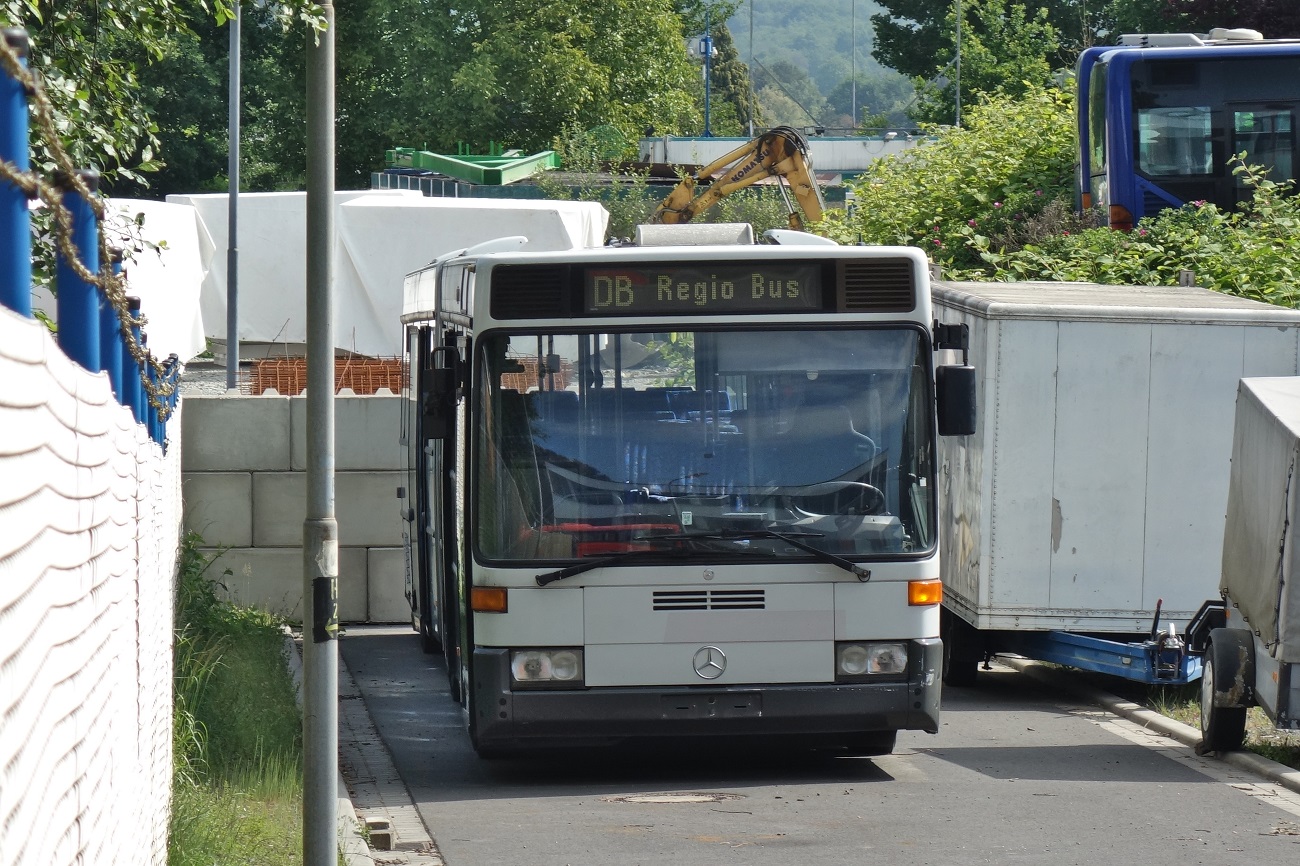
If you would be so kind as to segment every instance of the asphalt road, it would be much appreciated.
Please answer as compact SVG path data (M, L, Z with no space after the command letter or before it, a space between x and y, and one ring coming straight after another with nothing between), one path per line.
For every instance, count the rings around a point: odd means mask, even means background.
M902 732L894 755L871 759L746 752L640 752L599 750L524 761L482 761L472 752L460 709L448 696L441 662L421 653L417 635L400 628L350 629L339 648L421 817L449 866L595 866L753 864L1087 864L1263 864L1300 862L1300 796L1139 727L1005 668L982 674L979 688L945 691L941 733Z

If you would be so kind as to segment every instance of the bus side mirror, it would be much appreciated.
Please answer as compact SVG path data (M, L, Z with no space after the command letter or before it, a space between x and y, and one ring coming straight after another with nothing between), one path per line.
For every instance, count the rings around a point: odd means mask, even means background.
M943 436L960 436L971 435L976 432L977 407L976 388L976 369L969 364L940 366L936 370L936 388L938 433Z
M445 347L434 349L430 359L430 366L420 372L420 391L423 438L445 440L451 437L454 424L459 359L455 351Z

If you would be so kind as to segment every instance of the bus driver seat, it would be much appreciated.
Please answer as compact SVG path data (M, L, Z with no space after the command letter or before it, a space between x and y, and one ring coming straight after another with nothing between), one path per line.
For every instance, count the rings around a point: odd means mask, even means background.
M797 423L782 432L769 433L757 446L755 461L755 481L783 487L797 487L838 479L870 461L879 452L873 439L854 430L849 410L841 405L805 406L800 410Z

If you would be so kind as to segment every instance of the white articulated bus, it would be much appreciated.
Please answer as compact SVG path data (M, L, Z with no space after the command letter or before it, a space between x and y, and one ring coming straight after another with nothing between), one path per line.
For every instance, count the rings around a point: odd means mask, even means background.
M941 685L935 436L968 433L974 418L974 370L964 363L935 367L937 350L961 348L962 329L932 322L926 258L910 247L838 247L795 232L770 232L781 243L667 244L701 227L648 227L636 246L526 253L524 238L503 238L443 258L406 279L404 316L411 375L405 434L410 455L407 593L426 651L444 654L452 693L465 706L473 745L484 756L548 747L674 737L762 737L862 755L889 753L900 728L937 732Z

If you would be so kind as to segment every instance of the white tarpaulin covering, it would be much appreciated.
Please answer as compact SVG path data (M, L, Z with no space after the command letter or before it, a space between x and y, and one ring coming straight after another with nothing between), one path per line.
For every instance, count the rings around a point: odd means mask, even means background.
M205 349L205 337L200 305L200 293L203 282L205 253L200 252L199 229L194 209L183 205L155 201L126 199L106 199L109 246L133 247L124 266L128 282L127 293L141 300L141 311L148 322L144 328L150 352L161 362L173 353L186 362ZM57 303L47 292L36 292L33 297L33 306L57 320ZM141 213L144 219L138 228L126 230L115 228L134 223Z
M1274 658L1284 662L1300 662L1300 546L1297 542L1297 520L1300 510L1300 378L1242 378L1238 392L1224 544L1221 585Z
M599 203L584 202L430 198L411 191L336 192L335 331L336 347L374 356L398 356L403 350L401 318L403 276L430 263L436 256L505 235L527 235L529 250L560 250L602 245L608 215ZM270 343L302 343L306 341L305 279L306 263L306 193L240 194L238 216L240 340ZM199 247L205 257L202 305L206 336L225 339L226 297L227 195L169 196L167 201L193 205L198 216Z

